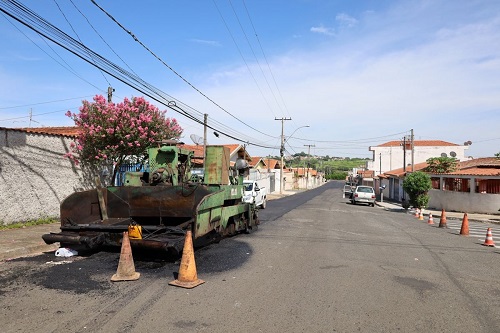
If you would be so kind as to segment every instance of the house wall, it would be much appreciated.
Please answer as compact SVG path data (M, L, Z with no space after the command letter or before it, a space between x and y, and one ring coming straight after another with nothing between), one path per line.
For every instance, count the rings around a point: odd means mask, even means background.
M58 217L60 204L66 196L76 191L92 187L89 179L93 179L93 174L87 174L63 156L69 149L69 145L72 139L68 137L38 134L0 128L0 224L5 224L48 217Z
M370 147L370 150L373 151L373 161L367 161L367 169L375 171L375 175L379 175L381 169L382 173L404 167L404 161L407 165L411 165L411 150L407 149L405 155L402 146L395 147ZM428 159L434 157L440 157L442 153L446 153L449 158L452 151L456 153L456 157L455 158L461 161L468 160L465 156L465 151L469 146L414 146L414 164L425 162ZM407 170L411 170L409 167Z
M498 194L474 193L447 191L433 189L429 191L430 202L429 200L429 208L437 209L439 210L444 209L448 211L454 211L472 213L495 214L499 214L500 204L500 195Z

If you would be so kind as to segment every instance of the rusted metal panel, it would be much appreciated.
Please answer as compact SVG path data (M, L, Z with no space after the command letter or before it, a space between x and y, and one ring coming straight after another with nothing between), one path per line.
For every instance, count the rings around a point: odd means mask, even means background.
M220 184L225 185L229 184L230 155L230 151L228 147L220 146L211 146L207 147L205 163L205 169L204 182L208 184Z

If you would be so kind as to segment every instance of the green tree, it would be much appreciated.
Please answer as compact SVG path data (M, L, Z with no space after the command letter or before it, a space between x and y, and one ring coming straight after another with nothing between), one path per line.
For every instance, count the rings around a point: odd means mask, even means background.
M79 113L73 113L69 111L65 114L73 119L80 132L75 142L70 145L71 151L65 155L76 162L80 162L95 166L114 165L112 180L113 184L120 165L126 162L131 163L142 162L147 148L162 140L169 139L178 139L182 133L182 129L175 119L165 118L166 111L161 111L141 97L125 98L123 102L117 104L113 103L108 103L102 95L96 95L92 102L84 101Z
M455 171L458 167L458 160L452 157L434 157L436 158L431 158L427 159L428 166L424 169L424 171L432 173L447 173Z
M347 172L337 171L332 171L325 175L326 180L327 179L334 180L345 180L348 174Z
M500 159L500 152L497 153L493 155L495 156L495 157Z
M432 188L432 184L431 179L429 175L421 171L417 171L409 174L410 175L406 176L403 182L403 188L405 192L409 194L409 201L412 206L418 208L422 208L426 207L429 201L428 191Z

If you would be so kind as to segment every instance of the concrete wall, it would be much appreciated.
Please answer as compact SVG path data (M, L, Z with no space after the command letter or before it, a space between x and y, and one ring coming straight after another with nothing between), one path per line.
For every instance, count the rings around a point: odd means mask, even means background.
M448 211L454 211L472 213L495 214L500 214L499 210L500 208L500 194L472 193L459 192L451 191L447 191L432 189L429 193L430 199L429 204L429 208L438 209L444 209Z
M83 171L68 160L62 156L69 150L69 145L72 139L64 136L38 134L0 128L0 224L8 224L21 221L33 220L48 217L59 217L59 205L65 197L76 191L91 188L94 173Z

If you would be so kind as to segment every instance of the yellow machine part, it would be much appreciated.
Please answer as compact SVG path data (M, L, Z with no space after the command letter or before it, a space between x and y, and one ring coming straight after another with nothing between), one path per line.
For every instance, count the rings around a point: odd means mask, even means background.
M137 225L130 225L128 226L128 230L129 238L132 239L142 239L142 228L141 226L136 224Z

